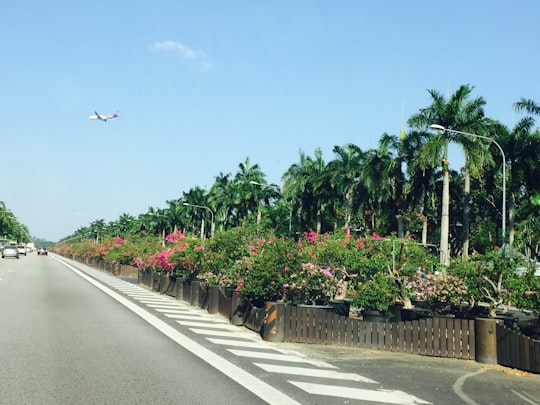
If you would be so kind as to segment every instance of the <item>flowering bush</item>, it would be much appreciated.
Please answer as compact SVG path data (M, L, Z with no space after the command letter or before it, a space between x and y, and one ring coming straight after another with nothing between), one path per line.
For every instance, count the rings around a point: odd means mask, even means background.
M289 276L289 281L283 284L283 288L288 301L292 301L300 299L301 303L312 304L321 303L330 299L335 295L339 288L339 280L335 278L330 269L325 269L311 263L301 263L299 272L292 272Z
M303 261L303 253L299 246L292 239L276 238L260 239L249 248L249 255L244 257L236 262L234 266L234 270L237 276L239 291L245 296L260 306L266 301L275 301L284 299L283 285L287 283L290 278L290 274L298 272Z
M390 306L394 304L399 290L394 281L394 278L390 275L384 272L376 272L371 278L364 282L360 282L350 288L349 292L352 297L351 305L366 310L372 310L387 311Z
M511 303L520 309L532 311L535 315L540 315L540 277L534 275L535 269L534 265L528 268L523 274L515 275L508 284L513 292L511 296Z
M211 286L216 286L214 285L228 287L234 285L235 281L229 274L217 272L215 273L211 271L203 272L197 275L197 280L201 281L204 285Z
M191 281L196 279L200 271L204 271L206 262L205 244L201 244L200 239L194 238L183 238L170 248L170 254L167 259L173 264L174 275L184 276L187 280Z
M409 282L407 286L411 291L416 299L424 301L428 304L430 311L434 314L446 313L450 312L452 305L459 305L463 302L468 300L469 295L464 280L449 274L439 274L425 273L418 269L413 280Z
M501 307L506 307L519 300L519 290L520 281L519 276L515 273L517 268L527 264L521 259L506 256L497 251L493 251L483 255L476 255L467 262L452 264L448 271L452 274L464 279L468 289L470 304L473 305L479 302L485 302L489 304L488 311L490 317L495 317L497 308Z

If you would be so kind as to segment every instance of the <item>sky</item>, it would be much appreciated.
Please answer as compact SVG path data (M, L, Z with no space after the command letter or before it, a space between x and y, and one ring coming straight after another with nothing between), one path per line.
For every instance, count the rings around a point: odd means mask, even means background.
M336 0L210 1L206 0L100 1L93 2L20 0L3 4L0 14L0 110L1 168L12 177L4 180L0 198L36 238L56 241L99 219L115 221L123 214L138 216L153 208L167 208L166 201L177 199L196 186L208 190L219 174L236 173L240 163L258 164L267 182L282 185L281 176L298 161L301 151L310 157L320 148L327 163L334 158L333 147L354 143L364 150L374 148L384 133L397 135L410 116L431 104L430 88L449 96L465 83L474 87L472 96L486 99L485 114L511 127L522 117L512 107L522 97L540 102L538 23L540 4L537 0L455 0L447 3L428 0ZM94 111L104 114L121 113L117 120L106 122L89 120ZM449 162L457 168L463 161L460 150L452 150Z

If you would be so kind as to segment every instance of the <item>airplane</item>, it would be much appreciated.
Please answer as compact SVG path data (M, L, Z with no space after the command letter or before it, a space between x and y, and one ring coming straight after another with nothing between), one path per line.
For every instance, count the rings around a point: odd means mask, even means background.
M119 117L119 115L118 111L112 115L102 115L95 112L95 115L93 115L89 116L89 119L94 120L100 120L105 122L109 120L113 120Z

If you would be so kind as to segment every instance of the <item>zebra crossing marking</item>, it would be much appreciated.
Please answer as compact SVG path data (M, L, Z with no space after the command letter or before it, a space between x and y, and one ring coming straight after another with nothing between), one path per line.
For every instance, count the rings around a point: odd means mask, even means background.
M254 348L267 349L268 347L267 345L259 342L243 340L230 339L210 338L205 338L212 343L219 345L237 347L250 348Z
M289 366L278 365L272 364L252 363L267 372L283 374L289 374L301 376L344 380L367 383L378 384L377 382L366 377L353 373L345 373L333 370L320 369Z
M318 367L324 368L337 369L337 367L325 362L316 360L312 360L308 358L302 358L297 356L293 356L284 354L265 352L248 351L232 349L226 349L230 352L237 356L242 357L246 357L269 360L275 360L287 362L300 363L306 363L311 364Z
M235 327L230 325L230 324L214 322L201 322L193 321L185 320L187 321L181 320L176 321L181 325L186 326L191 326L205 328L210 328L214 330L217 329L230 330L234 330Z
M320 395L362 400L366 401L379 402L387 404L412 405L432 404L399 390L374 390L341 386L329 385L292 381L287 381L308 393L315 395Z
M190 329L191 331L198 334L212 336L216 336L234 338L241 338L245 337L240 333L238 332L219 330L191 328Z

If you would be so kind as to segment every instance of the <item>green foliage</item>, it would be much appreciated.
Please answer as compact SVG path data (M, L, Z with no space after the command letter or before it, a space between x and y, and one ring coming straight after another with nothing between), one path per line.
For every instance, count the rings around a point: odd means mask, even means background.
M160 248L160 242L155 238L143 237L139 235L130 235L127 239L117 238L109 238L101 243L108 247L105 255L105 259L111 262L127 265L133 264L136 258L148 254L157 252Z
M233 230L217 233L215 238L203 241L195 237L187 237L179 232L167 236L164 247L160 238L144 236L122 238L106 238L98 245L92 238L75 243L58 245L54 248L61 254L103 259L119 263L136 265L141 269L150 269L183 276L189 280L199 279L209 285L234 286L248 299L260 305L265 301L280 301L311 303L323 301L344 289L351 295L354 305L369 309L385 310L395 302L406 302L412 298L426 300L434 313L446 312L452 304L467 302L471 305L481 302L489 303L491 317L500 306L512 305L539 313L539 277L535 277L531 268L521 275L516 274L516 269L528 265L523 259L504 256L499 251L484 255L474 254L468 262L456 261L437 277L437 258L413 241L389 237L382 238L377 235L354 238L346 232L320 235L313 232L305 234L299 242L289 238L274 238L270 232L263 233L253 228L234 228Z
M312 263L301 263L298 273L292 272L289 276L289 282L284 283L283 285L286 296L286 300L290 302L298 301L307 304L323 304L334 297L339 288L340 282L332 273L330 269L324 269Z
M351 305L366 310L372 310L387 311L390 306L394 304L396 296L398 293L398 288L394 281L393 277L385 272L381 271L376 273L365 282L360 282L353 286L350 292L352 298Z
M511 291L511 297L510 299L513 305L520 309L532 311L535 315L540 315L540 276L535 276L535 266L531 266L522 274L511 278L508 283L509 287L509 291Z
M407 282L407 287L413 294L415 299L423 301L427 303L429 309L432 314L441 314L451 312L452 306L456 306L460 305L464 302L468 302L469 295L465 281L456 276L446 273L440 273L436 274L417 271L413 280Z
M521 283L519 277L516 273L516 269L526 264L520 258L506 256L500 251L491 251L484 255L479 254L472 257L470 261L466 262L455 263L451 265L449 271L464 280L469 293L471 304L482 302L487 302L489 305L489 316L493 318L496 314L496 309L502 306L507 306L512 304L515 299L513 288Z
M250 254L235 264L235 268L238 279L239 291L248 298L258 302L282 300L284 297L283 285L289 280L292 273L297 273L300 269L301 264L306 257L297 243L290 239L280 238L272 238L268 240L260 239L254 245L250 247Z

